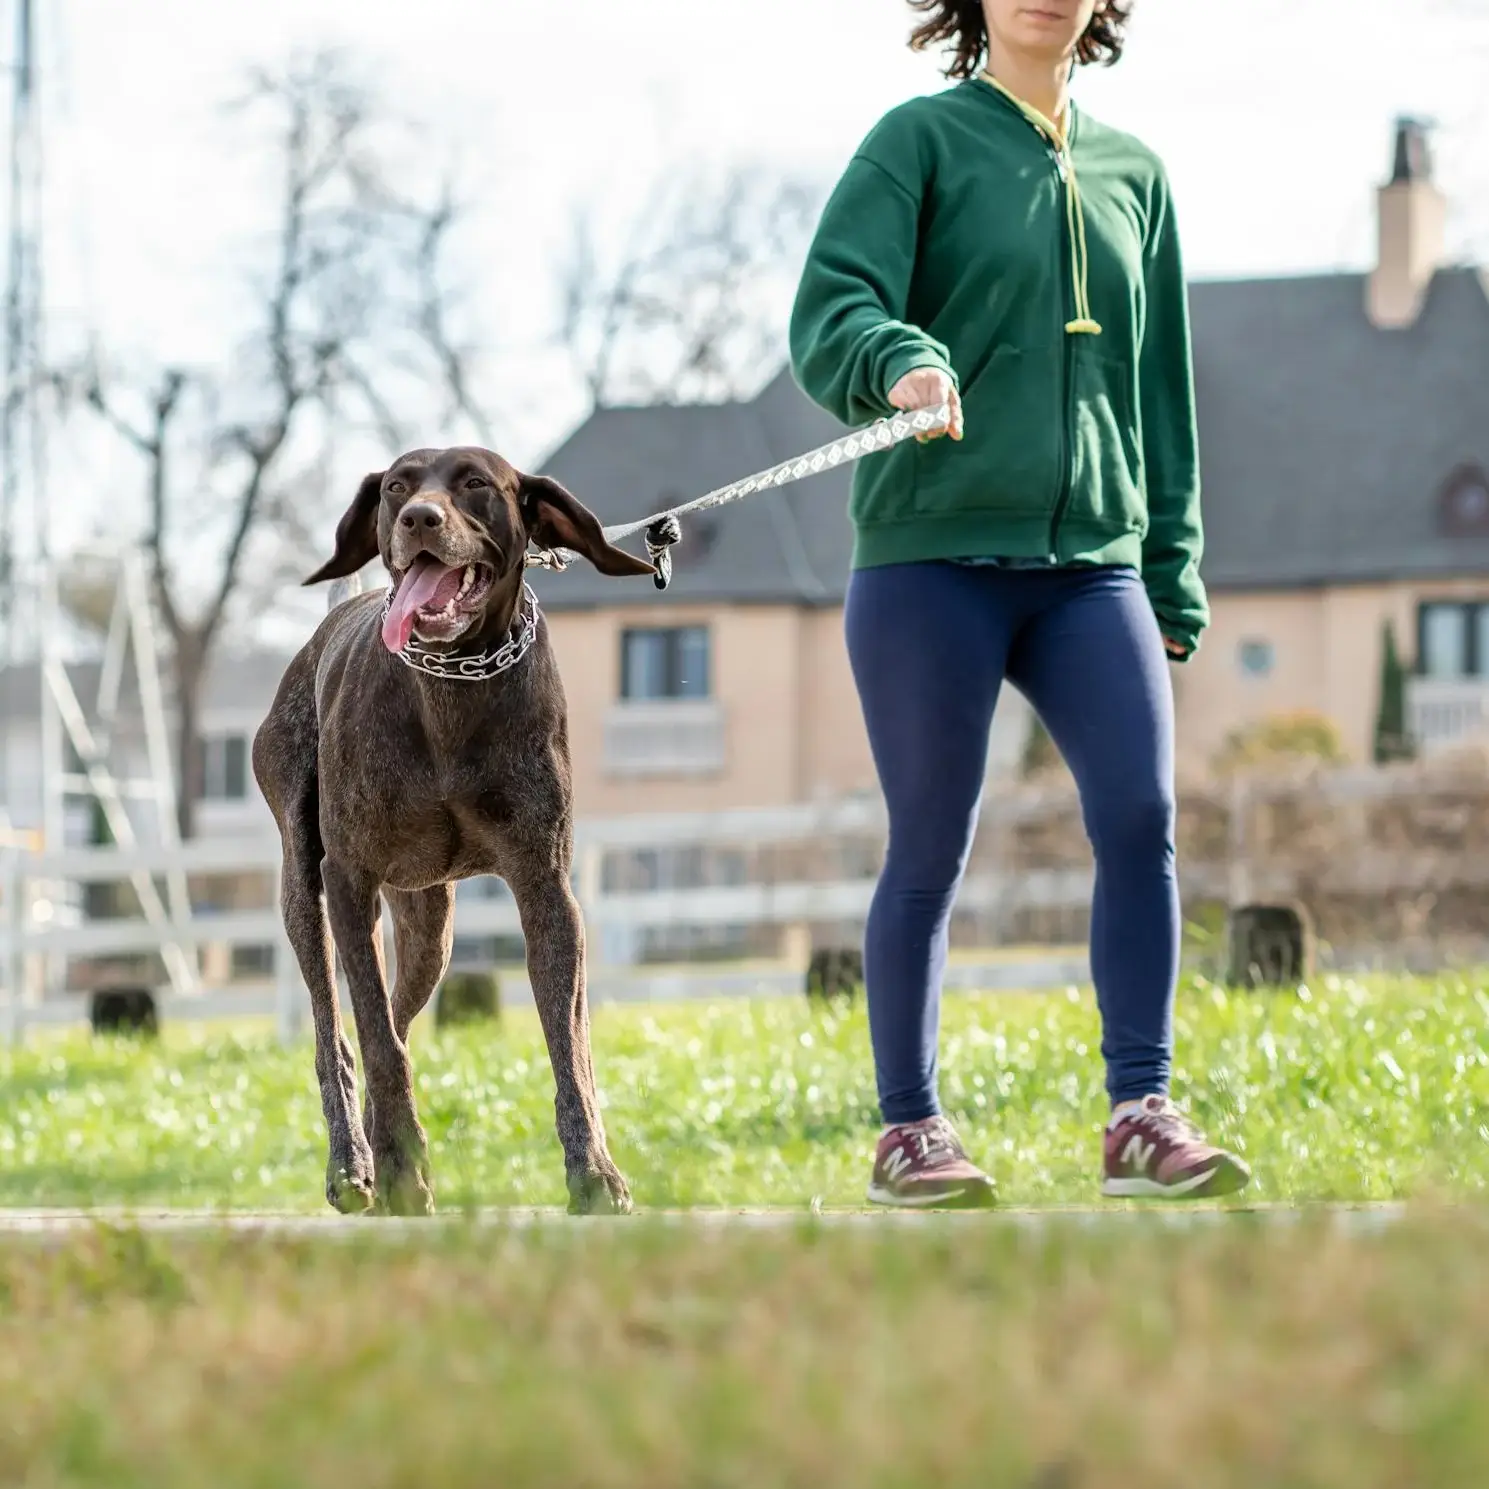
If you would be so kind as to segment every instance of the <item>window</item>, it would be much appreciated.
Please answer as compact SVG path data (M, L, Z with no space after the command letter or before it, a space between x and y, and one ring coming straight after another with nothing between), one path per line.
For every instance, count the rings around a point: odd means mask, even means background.
M274 975L275 949L272 944L245 944L234 946L231 951L230 976L232 980L266 978Z
M1439 517L1442 529L1447 535L1455 537L1483 536L1489 533L1489 479L1482 467L1470 464L1461 466L1451 473L1439 494Z
M695 565L714 548L721 528L721 517L716 512L699 514L691 518L687 539L689 547L688 557L690 564Z
M622 635L621 698L632 701L683 699L706 699L710 693L710 638L706 626L671 628L627 628Z
M1421 604L1418 617L1418 672L1429 678L1447 679L1489 676L1489 601L1436 601Z
M1237 651L1238 666L1243 675L1256 678L1266 677L1272 672L1275 662L1274 646L1269 640L1252 638L1243 640L1239 643Z
M604 894L648 893L713 887L739 887L750 882L749 862L745 851L737 848L680 845L666 848L613 849L602 857L601 887Z
M243 801L247 796L248 762L248 744L243 734L204 737L198 744L198 770L197 779L199 799L210 801Z

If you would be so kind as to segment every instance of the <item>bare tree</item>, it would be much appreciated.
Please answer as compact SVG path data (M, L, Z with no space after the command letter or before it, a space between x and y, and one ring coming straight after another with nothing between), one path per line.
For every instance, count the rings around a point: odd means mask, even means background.
M719 400L740 396L781 353L791 288L821 197L816 183L753 167L713 178L701 171L662 177L618 236L606 232L593 209L578 212L561 281L562 313L559 336L577 366L592 405ZM601 245L617 236L620 250L607 253Z
M71 386L146 463L145 537L157 607L169 640L174 678L180 831L189 838L201 789L200 708L208 664L232 609L259 600L283 578L286 555L303 562L317 505L306 500L307 465L314 475L317 441L359 422L396 448L406 436L396 411L415 390L443 389L450 407L485 429L470 388L469 350L452 341L440 286L442 253L459 215L448 191L426 204L397 193L377 146L385 123L373 98L335 54L318 53L276 74L255 74L243 112L272 124L281 181L274 239L258 284L258 325L223 373L167 366L145 381L116 378L95 363L70 379Z

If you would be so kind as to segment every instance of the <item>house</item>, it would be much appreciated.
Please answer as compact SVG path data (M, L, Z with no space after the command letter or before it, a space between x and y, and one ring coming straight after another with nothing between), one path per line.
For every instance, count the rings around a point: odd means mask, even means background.
M1392 173L1378 197L1378 260L1371 274L1195 286L1193 304L1208 552L1203 568L1213 597L1214 629L1181 686L1181 722L1190 749L1209 751L1233 728L1266 714L1314 708L1334 720L1352 757L1368 760L1379 694L1383 630L1390 623L1403 655L1415 662L1407 697L1408 728L1424 752L1469 741L1489 727L1489 277L1476 268L1441 266L1446 203L1434 183L1422 127L1408 119L1397 126Z
M1182 769L1202 772L1232 731L1272 714L1314 709L1332 718L1352 759L1370 759L1386 623L1417 670L1408 685L1408 720L1423 750L1463 741L1489 722L1489 276L1443 263L1445 202L1433 179L1423 126L1398 120L1390 178L1378 194L1378 261L1369 273L1193 284L1191 303L1213 625L1197 658L1175 672ZM847 469L842 468L706 513L686 524L670 590L603 578L582 565L536 579L568 689L577 800L592 814L771 804L873 790L874 777L840 632L850 547ZM635 519L812 448L843 432L780 372L754 400L719 406L600 409L543 466L611 523ZM994 774L1016 763L1029 725L1018 699L1006 694L989 764Z

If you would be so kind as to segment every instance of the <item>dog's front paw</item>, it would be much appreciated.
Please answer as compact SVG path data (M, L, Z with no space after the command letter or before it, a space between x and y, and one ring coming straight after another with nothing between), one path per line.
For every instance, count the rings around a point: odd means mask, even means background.
M421 1152L412 1152L406 1147L379 1154L376 1166L376 1213L397 1216L432 1216L436 1209L430 1181L430 1171L427 1157Z
M400 1174L396 1179L385 1184L379 1182L373 1214L401 1217L430 1217L436 1213L436 1205L432 1191L424 1179L415 1172Z
M364 1164L353 1158L350 1164L342 1164L333 1158L328 1165L326 1184L326 1198L331 1207L344 1214L359 1214L371 1210L376 1202L372 1165L369 1157Z
M569 1194L568 1213L577 1215L598 1214L631 1214L634 1207L627 1183L614 1164L607 1161L585 1169L569 1173L567 1180Z

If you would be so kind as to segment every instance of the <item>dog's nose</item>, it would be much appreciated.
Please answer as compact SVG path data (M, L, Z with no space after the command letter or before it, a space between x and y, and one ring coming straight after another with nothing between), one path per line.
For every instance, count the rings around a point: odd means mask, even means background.
M446 513L442 506L432 501L416 501L408 504L401 510L398 521L402 527L411 532L434 532L443 527L446 521Z

